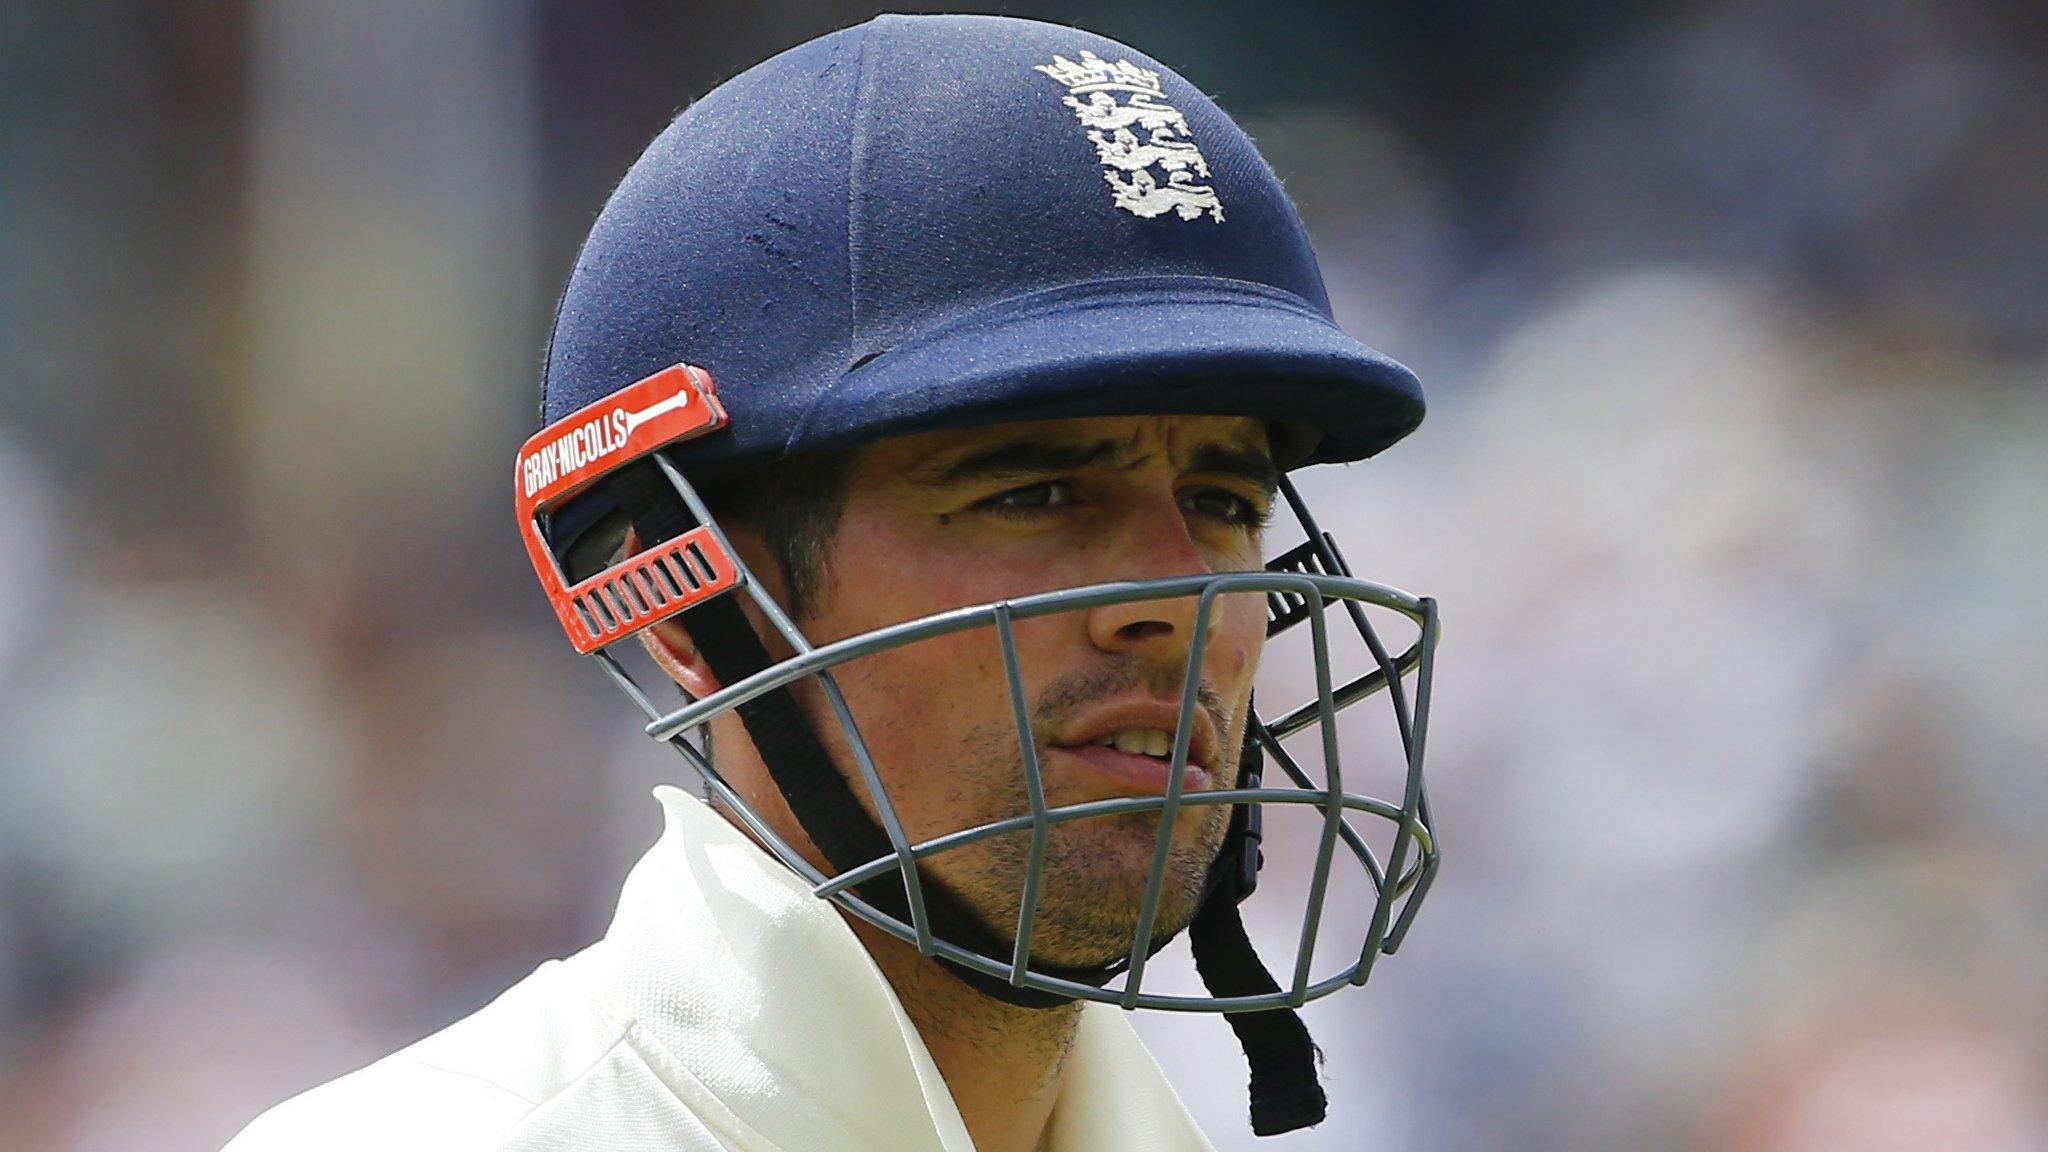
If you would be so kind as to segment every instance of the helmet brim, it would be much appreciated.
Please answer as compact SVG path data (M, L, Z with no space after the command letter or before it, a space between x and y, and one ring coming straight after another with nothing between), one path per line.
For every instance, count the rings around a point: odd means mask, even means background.
M1418 380L1407 368L1352 338L1306 301L1261 285L1211 278L1156 277L1075 285L1023 296L962 316L859 363L816 399L784 447L789 454L837 451L889 435L1002 422L1111 415L1200 414L1251 416L1310 433L1310 443L1275 453L1284 467L1357 460L1374 455L1411 432L1426 409Z

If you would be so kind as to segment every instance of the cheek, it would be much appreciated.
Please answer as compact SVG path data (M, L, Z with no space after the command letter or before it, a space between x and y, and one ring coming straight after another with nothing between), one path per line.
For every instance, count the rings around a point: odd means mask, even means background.
M948 536L913 518L875 508L849 508L834 540L832 564L838 595L834 599L859 617L849 622L858 630L894 623L967 602L953 597L970 589L977 566L947 552Z
M940 638L856 660L835 672L892 799L907 823L929 830L949 831L960 822L951 818L969 797L1002 788L1005 782L983 766L1002 762L1001 748L1013 747L1016 739L996 637L984 628Z
M1000 662L992 639L984 644L971 637L956 635L887 652L871 659L875 665L873 710L913 739L923 732L939 737L959 729L985 712L1001 683Z
M906 825L930 833L955 830L969 816L988 817L1023 785L1015 769L1017 734L999 642L993 627L979 627L856 659L834 671L890 795ZM1016 568L958 544L966 536L907 525L900 519L849 512L836 547L832 592L804 628L814 643L823 643L965 605L996 600L1022 592ZM1017 635L1029 693L1031 674L1055 654L1043 648L1054 618L1018 622ZM836 733L837 721L827 712L821 719ZM841 748L842 763L852 770L853 759Z
M1264 645L1267 615L1262 597L1234 596L1218 610L1224 613L1222 624L1211 643L1207 674L1222 686L1248 685L1256 673Z

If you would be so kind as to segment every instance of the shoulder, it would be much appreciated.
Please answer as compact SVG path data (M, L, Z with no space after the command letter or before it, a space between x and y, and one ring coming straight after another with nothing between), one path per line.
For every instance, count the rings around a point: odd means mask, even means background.
M495 1148L520 1122L533 1105L500 1085L401 1058L402 1052L295 1097L264 1112L228 1145L224 1152L334 1152L374 1149L405 1152L445 1149L452 1151Z
M225 1152L338 1152L352 1150L464 1152L502 1147L533 1112L569 1091L589 1068L607 1058L623 1031L580 994L566 965L552 960L471 1016L377 1062L283 1102L261 1115L228 1145Z

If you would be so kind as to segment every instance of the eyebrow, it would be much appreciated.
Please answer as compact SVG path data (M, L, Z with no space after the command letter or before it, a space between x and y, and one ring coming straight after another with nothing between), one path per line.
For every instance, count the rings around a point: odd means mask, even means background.
M1206 442L1194 451L1190 464L1190 471L1233 476L1254 483L1266 498L1270 499L1278 492L1280 472L1269 454L1258 449Z
M970 454L943 467L914 474L911 478L922 487L943 488L969 483L1022 479L1083 469L1112 461L1118 452L1118 441L1070 442L1027 439L1011 440ZM1253 483L1269 498L1278 490L1279 472L1270 455L1256 449L1207 442L1195 449L1190 460L1190 471L1233 476Z
M920 472L912 477L921 486L944 488L965 483L1031 477L1050 473L1076 470L1099 464L1114 457L1117 446L1114 440L1102 440L1091 443L1061 442L1032 439L1019 439L1005 442L970 454L941 469Z

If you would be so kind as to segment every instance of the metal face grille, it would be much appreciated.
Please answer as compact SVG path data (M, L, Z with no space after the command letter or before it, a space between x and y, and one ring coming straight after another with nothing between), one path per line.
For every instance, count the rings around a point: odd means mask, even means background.
M796 654L709 697L669 711L656 707L617 660L601 649L593 654L647 715L647 735L672 745L764 844L823 897L931 955L941 955L1017 986L1131 1008L1224 1012L1294 1007L1367 979L1377 958L1399 948L1436 873L1440 855L1422 774L1438 619L1434 601L1351 577L1334 541L1319 530L1291 484L1281 488L1307 539L1260 571L1219 573L1063 589L930 615L820 646L812 645L718 539L718 555L730 558L750 596ZM1013 631L1016 621L1114 604L1191 597L1197 606L1165 793L1049 806ZM992 628L1000 645L1030 805L1025 813L913 843L905 832L832 670L852 661L940 636ZM1231 997L1172 995L1144 989L1145 974L1167 874L1173 830L1184 809L1227 804L1305 807L1319 816L1292 972L1275 994ZM753 811L683 736L723 712L802 679L815 679L841 725L857 772L877 802L893 851L830 877L820 872ZM1158 838L1123 976L1105 988L1062 979L1033 964L1030 944L1050 829L1065 822L1130 813L1158 813ZM1307 624L1315 685L1312 698L1268 721L1253 713L1246 738L1261 743L1269 765L1264 778L1236 788L1183 791L1209 622L1222 596L1249 593L1266 597L1269 637ZM934 934L926 912L919 862L991 837L1028 834L1031 843L1013 944L1002 955L976 951ZM1346 789L1338 712L1378 695L1390 703L1405 763L1400 796L1381 799ZM1362 947L1333 974L1311 978L1334 868L1361 868L1374 895ZM1365 671L1337 684L1331 661L1332 622L1353 627L1371 656ZM904 883L909 919L884 913L859 897L856 886L893 874ZM1394 612L1415 625L1415 640L1397 653L1388 650L1372 623L1367 608ZM678 542L717 528L695 492L664 458L655 457L701 525ZM1318 745L1320 776L1282 744L1296 732L1312 733ZM1385 852L1375 852L1364 830L1390 825L1393 833ZM620 613L641 607L628 588Z

